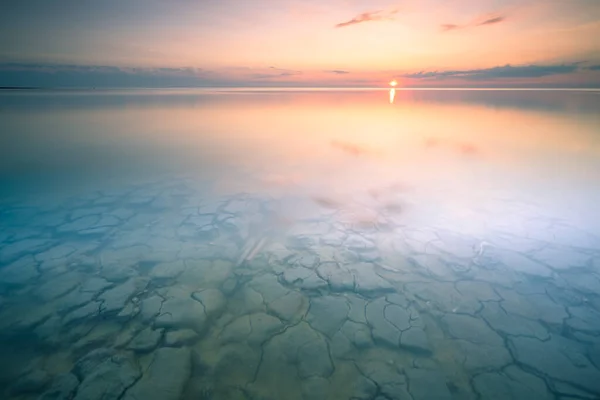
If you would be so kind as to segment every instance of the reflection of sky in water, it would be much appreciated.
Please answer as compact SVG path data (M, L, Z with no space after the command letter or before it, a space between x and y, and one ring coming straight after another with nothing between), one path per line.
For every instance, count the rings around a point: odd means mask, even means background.
M491 200L500 198L533 202L546 214L593 226L600 221L596 205L600 202L600 194L595 185L600 175L600 139L597 135L600 124L598 98L593 92L557 91L393 91L387 103L383 91L206 91L180 90L115 92L34 93L4 94L0 99L4 129L1 177L7 182L35 185L36 179L55 185L69 183L99 185L105 177L133 177L182 172L213 183L213 189L222 194L240 191L286 196L334 198L343 206L356 208L357 201L367 201L369 191L400 185L408 189L396 197L406 203L405 218L441 218L481 229L486 224L505 224L507 211Z
M395 398L397 388L409 391L414 399L492 398L500 390L508 398L558 398L573 385L590 395L599 391L600 282L597 278L600 222L599 98L595 92L543 91L410 91L398 90L283 91L197 90L3 93L0 97L0 219L0 393L41 392L58 373L74 371L71 390L63 398L89 398L89 391L115 384L123 388L115 398L145 398L159 387L173 388L173 399L180 398L380 398ZM137 383L103 347L112 349L144 369ZM84 359L103 359L102 364L88 374L80 370ZM202 368L191 367L191 349L201 354ZM520 383L539 380L535 394ZM530 371L548 378L547 385ZM247 397L238 387L252 391Z

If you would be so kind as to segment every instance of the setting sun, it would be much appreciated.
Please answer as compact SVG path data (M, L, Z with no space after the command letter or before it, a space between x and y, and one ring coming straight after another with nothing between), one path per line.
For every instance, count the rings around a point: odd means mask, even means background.
M395 87L397 85L397 81L395 80L393 80L388 83L393 87Z

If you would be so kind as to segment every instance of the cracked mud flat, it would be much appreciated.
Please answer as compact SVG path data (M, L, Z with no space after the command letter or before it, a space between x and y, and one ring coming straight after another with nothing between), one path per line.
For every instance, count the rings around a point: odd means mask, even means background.
M0 254L0 384L3 399L149 400L236 399L358 399L362 400L479 399L597 399L600 395L600 239L562 223L547 221L543 233L520 237L507 230L477 238L455 230L408 224L379 214L376 225L358 226L343 214L321 206L308 218L278 219L276 201L243 194L215 199L202 198L186 181L169 180L107 193L97 192L46 208L3 203ZM545 239L552 230L575 233L585 244ZM542 217L534 216L530 225L539 227Z

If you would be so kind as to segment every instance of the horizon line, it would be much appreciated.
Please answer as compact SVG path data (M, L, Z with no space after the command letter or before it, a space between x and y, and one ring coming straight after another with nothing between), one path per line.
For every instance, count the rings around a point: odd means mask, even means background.
M480 90L531 91L549 91L553 90L566 91L600 91L600 87L499 87L427 87L417 86L413 87L409 86L403 87L367 86L149 86L145 87L139 86L108 87L88 86L49 86L45 87L27 86L0 86L0 90L30 91L57 90L73 91L78 90L95 90L99 91L108 90L171 90L185 89L206 90L260 90L264 91L277 90L383 90L389 90L394 89L399 91L406 90L469 90L476 91Z

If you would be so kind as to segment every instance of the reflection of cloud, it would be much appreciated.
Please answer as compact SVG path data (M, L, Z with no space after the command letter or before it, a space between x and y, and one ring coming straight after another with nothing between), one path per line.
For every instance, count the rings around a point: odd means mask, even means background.
M393 15L397 13L397 10L386 12L380 10L378 11L364 12L351 19L347 21L342 22L335 25L336 28L340 28L362 23L367 22L375 21L388 20L393 19Z
M262 184L273 187L282 187L294 185L298 184L300 181L300 177L295 175L268 174L262 177L261 180Z
M428 148L435 147L439 144L439 140L435 138L426 138L424 142L425 147Z
M471 144L467 143L458 143L457 146L459 152L465 155L474 155L478 153L479 153L479 149L475 146Z
M396 201L390 201L385 203L380 207L384 210L384 211L390 214L398 214L403 212L404 211L404 207L400 202Z
M469 143L456 141L448 139L444 139L428 137L424 141L424 147L430 149L434 147L448 148L453 150L463 155L467 155L469 156L476 155L480 153L480 149L473 144Z
M479 80L503 78L537 78L552 75L573 73L578 70L578 63L571 63L572 64L536 65L514 66L508 65L482 69L462 70L432 71L426 72L422 71L403 75L404 78L419 79L434 79L457 78L472 80Z
M404 183L396 182L387 187L375 189L368 190L369 195L376 200L380 200L386 197L393 196L397 196L398 194L407 192L411 190L410 186Z
M386 223L376 210L369 208L363 205L353 204L353 205L343 210L341 216L341 222L347 225L352 229L375 229L380 230Z
M363 155L372 154L373 152L369 149L363 146L347 142L338 141L334 139L331 143L331 146L354 156L359 156Z
M406 184L399 182L388 185L367 189L365 193L371 196L364 197L359 194L360 200L356 198L357 193L349 194L337 193L336 195L320 194L310 196L311 200L323 208L334 211L334 218L347 227L356 230L369 230L388 231L394 228L399 222L398 218L404 216L409 208L402 193L407 189Z
M481 17L470 23L461 25L453 23L447 23L440 25L442 31L450 31L459 29L463 29L482 26L492 25L500 23L506 20L506 16L497 15L489 16Z
M336 209L336 210L341 208L342 204L341 202L331 198L320 196L313 196L312 199L314 202L323 207L329 209Z
M388 189L390 192L395 193L403 193L411 190L410 186L404 183L398 182L391 184Z

